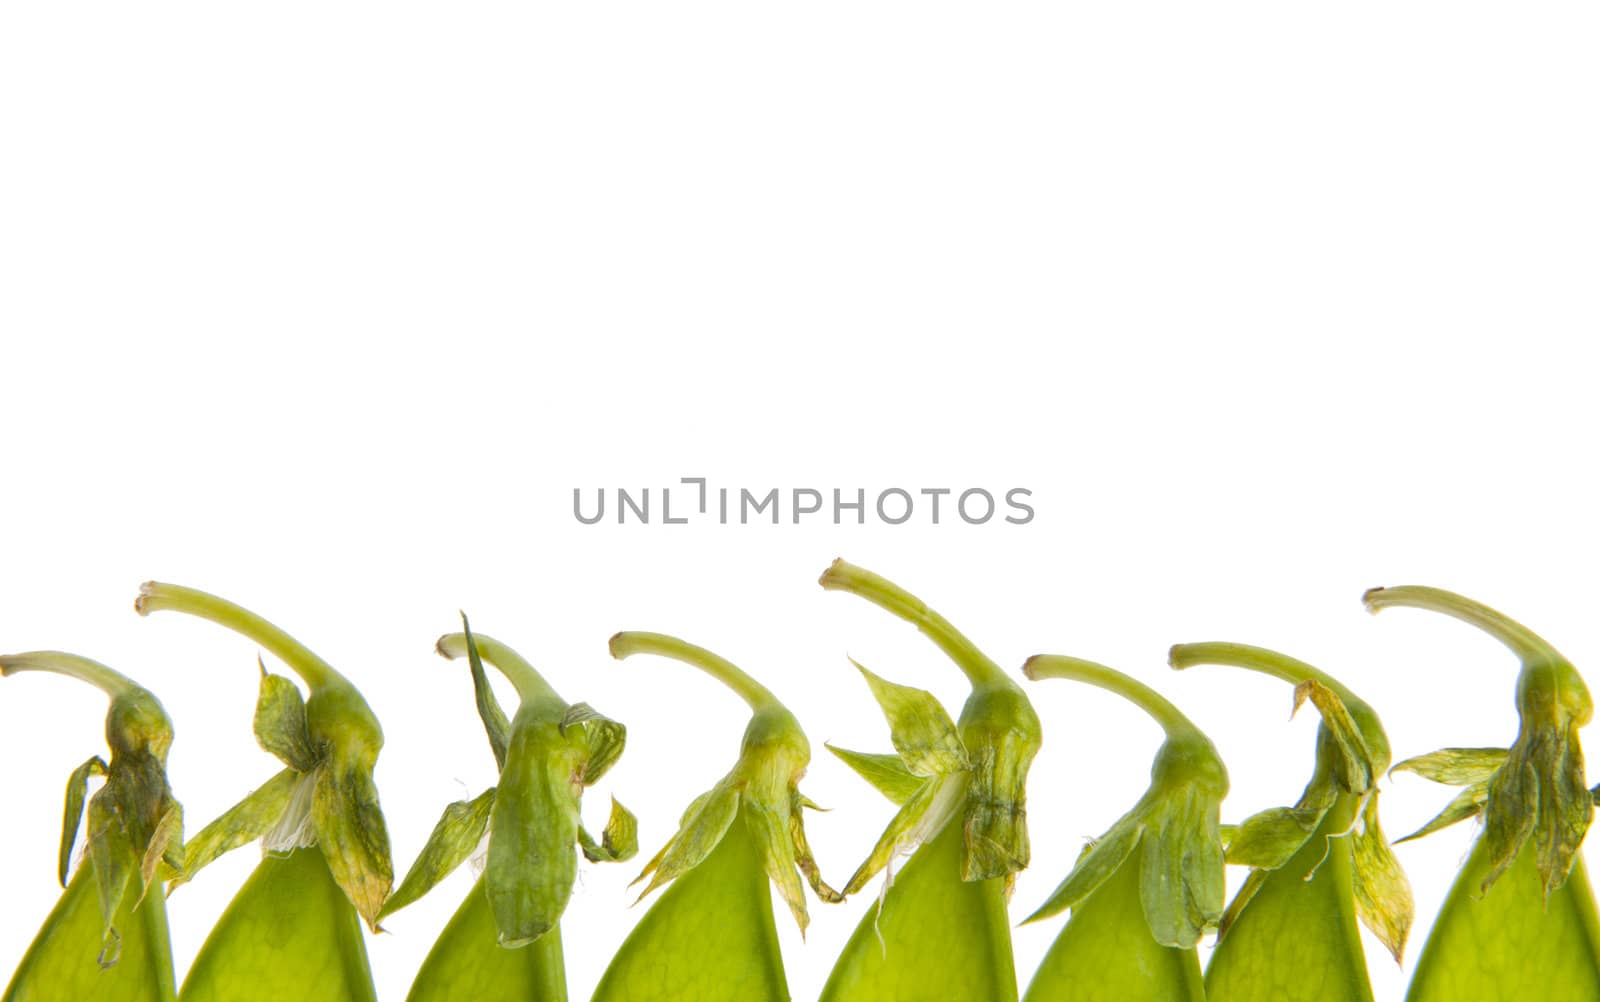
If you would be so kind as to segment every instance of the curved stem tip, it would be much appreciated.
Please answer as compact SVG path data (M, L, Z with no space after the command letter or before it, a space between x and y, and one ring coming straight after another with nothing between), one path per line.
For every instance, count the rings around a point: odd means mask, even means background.
M636 654L653 654L687 663L707 673L734 691L756 712L784 708L769 690L732 663L708 650L665 634L639 631L623 631L610 638L609 651L614 658L621 660Z
M884 577L839 558L834 561L818 580L824 589L849 592L870 601L918 628L960 667L974 687L1016 687L1010 678L963 634L924 602Z
M141 615L166 610L178 611L209 620L244 636L265 648L296 672L312 688L350 685L348 681L327 663L281 629L259 616L229 601L197 589L151 581L142 585L134 609Z

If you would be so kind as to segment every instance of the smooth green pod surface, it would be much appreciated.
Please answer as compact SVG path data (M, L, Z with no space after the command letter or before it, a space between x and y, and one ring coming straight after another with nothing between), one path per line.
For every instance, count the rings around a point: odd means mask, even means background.
M176 996L164 898L158 890L136 906L126 898L114 920L121 937L118 963L104 969L94 960L102 945L103 920L91 868L83 865L75 875L24 956L2 998L6 1002L63 1002L76 999L110 1002L167 1002Z
M184 981L179 997L185 1002L279 1002L290 999L315 999L319 1002L373 1002L376 998L358 916L334 881L323 854L313 849L298 849L283 857L268 855L261 861L208 935Z
M1532 851L1525 850L1485 896L1480 888L1491 869L1486 843L1480 837L1452 887L1419 958L1407 996L1408 1002L1498 1002L1515 998L1545 1002L1593 1002L1600 997L1600 920L1582 859L1576 861L1566 881L1546 901Z
M1289 862L1268 874L1215 949L1205 972L1206 999L1226 1001L1285 1002L1290 999L1323 1002L1369 1002L1373 998L1354 903L1350 848L1347 839L1327 837L1348 828L1354 804L1352 797L1332 806L1319 827Z
M498 932L481 877L432 946L407 996L408 1002L452 1002L459 999L483 1000L517 999L529 1002L553 1002L567 998L563 953L559 925L533 943L514 949L497 946Z
M1013 956L1003 879L964 881L961 877L964 848L961 823L954 818L935 838L916 851L897 876L879 908L869 907L841 954L820 997L825 1002L880 1000L899 1002L941 1002L954 999L1013 1000L1017 998Z
M1073 912L1067 924L1044 956L1023 998L1027 1002L1204 1002L1206 997L1197 951L1163 946L1152 938L1140 902L1140 866L1138 856L1131 853L1110 878Z
M700 864L677 878L634 928L596 988L593 1002L684 1002L715 999L784 1002L790 999L777 933L768 881L753 833L741 811L716 845Z

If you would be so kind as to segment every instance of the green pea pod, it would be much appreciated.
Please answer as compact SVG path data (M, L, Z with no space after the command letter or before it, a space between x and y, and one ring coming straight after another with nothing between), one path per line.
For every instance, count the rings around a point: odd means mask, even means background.
M255 641L294 670L309 687L303 702L292 683L263 669L254 725L259 743L287 767L192 838L181 884L222 853L260 839L265 856L202 945L179 993L184 1002L247 1002L254 999L372 1000L375 996L360 926L362 918L376 932L378 913L393 883L389 841L372 774L384 738L377 720L353 684L279 628L234 604L194 589L152 582L143 586L135 608L141 615L168 609L208 619Z
M654 654L683 661L708 673L738 693L753 710L735 766L711 790L697 798L686 811L676 834L646 866L637 880L650 878L640 900L665 883L671 885L638 923L608 966L593 996L594 1002L785 1002L790 996L774 923L769 882L776 885L803 933L808 921L802 876L822 901L839 901L840 895L823 882L805 838L801 809L813 805L798 791L798 782L810 760L810 746L796 718L764 687L729 662L708 651L661 634L631 632L614 635L609 646L614 657Z
M461 999L484 1000L511 999L541 1000L566 999L566 980L560 926L554 928L531 944L515 949L498 946L499 933L482 879L478 880L430 950L408 994L408 1002Z
M909 593L874 573L838 560L821 576L822 587L855 593L917 626L963 669L973 688L957 724L928 692L889 683L861 669L888 722L897 757L832 750L901 808L844 890L853 894L902 854L913 853L903 870L887 880L877 905L866 913L836 963L822 993L823 1002L914 1002L945 999L1016 1000L1017 990L1006 905L1016 873L1027 866L1030 854L1025 818L1025 778L1040 741L1039 721L1021 688L952 625Z
M1225 767L1210 740L1171 704L1148 687L1109 668L1075 658L1036 655L1023 668L1029 679L1066 678L1099 686L1135 702L1161 724L1167 736L1152 766L1151 785L1135 807L1086 850L1073 870L1029 922L1072 908L1071 918L1045 956L1024 995L1025 1002L1117 1002L1134 999L1204 1002L1205 996L1196 944L1221 918L1225 898L1224 851L1219 826L1220 805L1229 788Z
M1172 647L1170 662L1178 670L1198 664L1221 664L1263 672L1295 684L1294 709L1309 699L1321 714L1314 774L1298 802L1291 807L1269 809L1244 820L1234 831L1227 847L1227 862L1251 866L1249 876L1220 919L1217 944L1205 973L1206 997L1214 1002L1331 1002L1373 999L1357 922L1366 924L1399 961L1413 915L1411 889L1379 824L1375 779L1389 766L1389 741L1375 712L1336 680L1308 664L1275 652L1239 644L1207 643Z
M172 796L164 769L172 740L171 721L154 695L103 664L62 652L44 651L0 657L0 676L31 670L63 674L98 686L111 698L105 726L110 763L93 757L73 772L68 784L57 872L65 891L21 961L1 999L5 1002L93 999L120 1002L175 999L176 992L164 899L160 891L150 894L152 883L182 867L181 809ZM103 786L87 800L89 821L84 862L68 879L71 860L91 774L106 778Z
M572 892L579 846L592 861L629 859L636 849L633 816L615 802L602 842L596 843L582 829L578 812L583 788L598 780L621 753L626 729L582 704L568 705L517 652L488 637L473 634L463 615L464 632L439 638L437 652L448 658L468 657L478 706L500 769L500 783L472 801L449 805L419 857L380 914L386 916L420 897L463 862L487 838L487 868L423 962L407 998L413 1002L458 999L564 1002L568 998L558 922ZM485 678L484 660L499 668L516 686L521 704L514 719L508 722Z
M211 931L186 976L181 999L236 1000L330 999L371 1001L375 999L359 918L335 881L323 854L314 848L302 848L283 856L265 855Z
M1441 814L1403 842L1481 813L1485 823L1425 942L1406 997L1412 1002L1536 999L1560 1002L1600 999L1600 920L1579 849L1593 814L1593 795L1586 789L1579 730L1592 716L1593 704L1584 681L1573 666L1544 640L1491 608L1440 589L1408 586L1369 590L1364 601L1372 612L1403 605L1444 613L1476 625L1508 646L1522 661L1516 690L1520 730L1510 749L1448 749L1395 765L1438 782L1467 787Z

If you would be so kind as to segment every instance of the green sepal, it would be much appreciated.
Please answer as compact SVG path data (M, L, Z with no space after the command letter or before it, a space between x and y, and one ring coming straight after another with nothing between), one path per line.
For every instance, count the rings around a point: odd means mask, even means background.
M378 915L380 920L420 898L468 858L480 846L487 831L496 791L492 786L473 800L453 802L447 806L420 853L399 885L385 901Z
M1489 782L1484 780L1463 789L1433 818L1417 830L1396 840L1395 844L1411 841L1438 831L1481 814L1488 799Z
M301 780L301 775L292 769L284 769L203 828L190 839L185 848L183 871L170 882L169 887L174 888L193 879L203 868L223 854L261 838L276 824L286 811L292 795Z
M964 752L964 801L958 805L964 851L960 877L968 882L1002 878L1008 895L1018 872L1027 867L1032 853L1026 824L1025 779L1042 740L1039 720L1023 690L951 623L921 600L880 575L837 558L818 580L824 589L849 591L915 626L939 647L965 674L972 688L956 723L959 746ZM936 767L950 765L951 756L936 757ZM937 824L924 824L924 836L940 829ZM905 763L916 773L926 761Z
M343 763L336 755L317 769L311 815L318 846L326 858L329 871L356 910L374 931L378 931L377 916L392 886L393 869L387 832L370 766Z
M286 677L269 673L258 657L261 678L253 722L254 732L261 747L298 772L307 772L314 768L318 759L308 731L305 703L296 685Z
M1520 728L1503 764L1490 775L1483 810L1483 875L1480 891L1485 894L1530 844L1545 896L1559 889L1579 856L1582 841L1592 821L1596 799L1586 785L1579 731L1593 717L1593 701L1585 682L1573 665L1541 637L1490 607L1442 589L1415 586L1369 589L1363 600L1372 612L1395 606L1417 607L1445 614L1477 626L1507 646L1522 662L1515 693Z
M926 779L911 772L898 755L890 754L856 752L825 743L827 749L896 805L903 805L926 783Z
M493 692L489 684L478 646L465 612L461 616L471 677L473 682L476 705L498 767L503 769L510 736L510 723Z
M1494 774L1507 760L1509 750L1500 748L1449 748L1404 760L1392 767L1390 772L1410 772L1439 784L1465 786L1436 816L1416 831L1397 840L1395 844L1411 841L1482 813L1488 799L1489 783Z
M160 862L167 859L174 869L182 865L181 813L167 783L166 762L173 738L172 723L155 695L105 665L77 655L56 651L37 651L0 657L0 676L22 671L43 671L75 678L100 688L110 699L103 730L110 753L109 762L93 757L70 775L64 799L62 840L58 849L58 876L65 883L81 819L90 775L104 775L105 782L87 802L88 824L85 853L90 862L103 924L101 958L103 967L115 963L120 950L115 918L126 900L129 881L140 875L132 903L141 903Z
M751 798L744 803L744 816L759 847L765 872L787 906L803 935L808 923L804 886L796 857L794 839L789 820L797 813L791 803L772 804ZM809 872L817 872L813 864Z
M1491 866L1481 887L1485 892L1512 863L1524 845L1531 842L1547 896L1565 881L1593 816L1594 802L1586 784L1583 759L1578 734L1581 721L1575 716L1537 705L1525 708L1523 725L1504 765L1490 778L1484 814L1484 833ZM1544 710L1552 719L1545 724L1531 719ZM1525 698L1522 703L1536 703L1541 697Z
M1297 684L1294 691L1294 713L1309 699L1321 714L1323 728L1331 739L1325 757L1340 788L1350 793L1361 794L1371 789L1374 773L1374 757L1356 722L1344 702L1333 689L1315 679L1307 679Z
M587 754L580 768L579 779L584 786L593 785L607 773L624 751L626 739L626 726L602 715L585 703L577 703L568 707L558 726L559 733L565 735L570 728L580 729Z
M635 885L649 876L649 882L635 901L642 900L658 887L673 880L696 866L709 855L728 830L738 812L739 800L738 790L725 780L711 790L695 799L686 810L676 832L634 880Z
M926 779L918 789L900 808L883 831L866 859L859 866L841 891L845 897L859 891L897 856L912 852L943 828L960 805L960 798L966 787L966 774L958 773L953 776Z
M804 828L803 809L824 810L795 789L791 789L791 798L787 815L788 843L793 849L788 856L820 900L830 904L844 901L844 894L831 888L824 880L809 845ZM767 863L772 866L772 859L770 855ZM801 918L804 911L802 898Z
M1068 927L1079 921L1078 907L1121 871L1124 875L1119 894L1135 894L1148 936L1158 947L1191 952L1201 937L1218 923L1225 902L1224 849L1219 807L1229 788L1228 774L1213 744L1192 722L1156 691L1119 671L1079 658L1043 654L1029 659L1022 670L1031 679L1060 678L1093 684L1132 701L1161 724L1166 737L1152 761L1150 785L1131 811L1118 820L1104 837L1081 855L1073 871L1034 917L1053 914L1071 906L1075 911ZM1171 955L1150 952L1144 944L1129 944L1120 951L1121 960L1142 955L1176 973L1198 962L1191 960L1170 968ZM1082 927L1063 931L1061 938L1088 943ZM1124 906L1101 903L1108 914L1122 914ZM1051 983L1061 981L1061 971L1056 971Z
M580 824L579 831L579 843L585 858L592 862L620 862L633 858L638 852L637 818L613 796L607 822L602 832L602 838L598 844Z
M1227 942L1231 931L1262 892L1271 888L1272 913L1296 893L1288 889L1286 869L1301 871L1300 882L1318 883L1319 893L1339 901L1340 916L1346 911L1364 921L1399 960L1413 916L1412 891L1377 822L1375 778L1389 766L1390 747L1380 721L1371 707L1317 668L1272 651L1235 644L1197 644L1172 647L1171 664L1178 669L1201 663L1226 664L1261 671L1294 683L1294 710L1311 700L1322 718L1317 734L1315 771L1295 806L1262 812L1239 825L1228 842L1227 861L1251 864L1251 871L1218 923L1219 944ZM1340 943L1349 938L1354 944L1341 963L1360 956L1359 937L1350 938L1338 924ZM1322 868L1330 863L1338 873L1325 879ZM1229 948L1229 967L1239 953ZM1365 988L1364 963L1359 982Z
M554 932L571 896L577 873L577 856L580 846L590 860L631 857L636 850L636 820L613 799L612 815L598 844L581 827L580 810L583 788L599 779L617 760L625 746L626 728L582 703L568 705L526 660L513 650L488 636L474 635L464 614L462 633L440 637L436 650L447 658L466 656L472 669L477 706L500 768L498 785L482 797L486 820L472 819L473 839L464 832L445 832L443 820L435 836L455 844L447 864L452 868L470 853L487 825L487 854L482 886L501 947L522 948ZM507 722L486 682L484 664L496 666L517 688L520 703L514 718ZM421 895L444 875L437 860L419 860L414 870L429 877L388 910L398 908Z
M1430 781L1444 785L1467 786L1486 781L1505 763L1509 753L1505 748L1448 748L1407 759L1391 767L1390 772L1410 772Z
M158 822L151 840L139 862L141 889L138 901L142 901L155 881L158 870L164 861L174 873L182 871L184 851L182 838L183 816L181 805L169 799Z
M105 783L88 801L87 853L94 866L95 882L105 924L102 964L115 963L121 946L114 919L125 898L137 905L148 891L145 873L153 878L156 866L163 858L181 859L181 815L167 783L165 764L171 741L171 724L157 700L145 690L134 687L113 697L105 729L112 752Z
M1270 808L1249 817L1236 826L1226 850L1227 863L1262 869L1277 869L1295 855L1321 824L1322 819L1338 795L1329 783L1312 782L1295 806Z
M961 877L968 882L1002 877L1008 896L1018 873L1027 867L1032 856L1026 820L1025 787L1028 771L1042 741L1039 719L1020 687L1001 673L988 683L975 687L964 706L959 723L962 739L973 762L966 789L963 826L965 850Z
M1226 900L1223 854L1218 822L1222 794L1195 782L1160 792L1160 805L1149 811L1141 847L1140 893L1145 917L1156 942L1165 948L1190 949L1219 922Z
M708 857L741 817L740 831L755 840L763 873L778 887L803 936L809 921L801 876L822 901L837 902L842 896L824 882L804 834L803 808L810 803L797 788L811 756L810 744L796 718L759 682L731 663L709 651L663 634L624 631L610 639L611 654L620 659L644 652L682 661L706 672L740 695L752 711L735 765L711 790L697 798L685 813L677 832L646 866L633 883L651 878L638 900L690 872Z
M851 663L858 669L866 680L889 725L891 741L907 770L914 775L924 777L943 776L970 768L971 764L955 725L942 705L927 691L886 681L852 659Z
M282 814L263 835L263 848L269 852L306 847L314 840L332 876L358 914L377 932L376 917L393 884L389 840L372 773L384 742L381 725L357 689L334 668L275 625L230 601L195 589L151 581L142 585L134 607L142 616L159 611L176 611L207 619L257 643L292 669L309 688L303 701L286 680L275 680L264 668L254 719L258 740L285 761L298 776ZM224 836L218 846L233 840ZM303 733L296 722L303 717Z
M1380 826L1377 791L1373 791L1365 801L1359 823L1354 827L1352 835L1352 881L1358 917L1388 949L1397 964L1401 962L1409 930L1414 918L1414 903L1410 884Z
M514 719L505 765L501 772L491 819L485 884L503 946L516 947L537 939L556 925L569 900L576 877L581 783L577 780L582 753L576 734L561 736L556 720L548 719L543 708L525 701Z
M90 758L74 770L70 776L66 787L62 833L58 857L58 879L63 888L67 887L72 858L72 851L85 807L88 780L92 776L107 777L107 765L99 756Z
M103 968L117 963L120 946L120 937L115 928L114 917L120 909L130 879L138 867L129 843L118 827L115 809L103 790L90 800L88 810L88 849L104 924L102 952L97 960Z
M1055 916L1082 903L1112 876L1135 851L1144 832L1145 806L1142 802L1120 819L1099 839L1091 841L1080 854L1073 868L1042 905L1024 920L1024 924Z

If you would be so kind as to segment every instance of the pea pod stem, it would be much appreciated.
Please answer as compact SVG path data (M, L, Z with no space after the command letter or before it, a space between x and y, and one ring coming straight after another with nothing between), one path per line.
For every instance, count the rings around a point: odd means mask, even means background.
M555 703L565 705L563 700L529 662L509 646L475 630L471 639L484 661L494 666L511 681L521 700L526 703ZM460 659L468 656L468 643L466 633L452 633L440 637L435 648L441 656L452 659Z
M1030 679L1055 678L1087 683L1121 696L1135 704L1160 724L1169 739L1182 739L1202 736L1197 727L1169 701L1147 685L1097 662L1064 655L1034 655L1024 664L1023 672Z
M41 671L72 677L95 686L114 699L128 694L140 688L135 682L110 667L88 658L60 651L34 651L15 655L0 656L0 675L7 676L19 671Z
M856 594L915 626L928 637L958 665L975 688L1017 688L1003 671L947 620L915 596L878 574L840 559L835 560L818 580L823 588Z
M1392 607L1408 607L1437 612L1472 624L1500 641L1525 662L1561 657L1550 644L1527 628L1486 605L1446 590L1424 586L1373 587L1363 595L1363 605L1373 614Z
M236 632L261 645L300 675L307 685L316 688L350 687L350 683L330 665L280 628L257 615L229 601L197 589L151 581L142 585L134 609L141 615L164 610L178 611L209 620Z
M1227 642L1203 642L1173 645L1169 653L1169 663L1172 668L1180 670L1203 664L1237 667L1266 674L1296 685L1308 681L1316 681L1335 693L1347 704L1366 705L1341 683L1323 671L1307 663L1275 651L1250 645Z
M609 648L612 657L621 660L636 654L652 654L684 662L707 673L734 691L757 713L788 712L770 691L741 669L713 652L665 634L637 631L618 632L610 639Z

